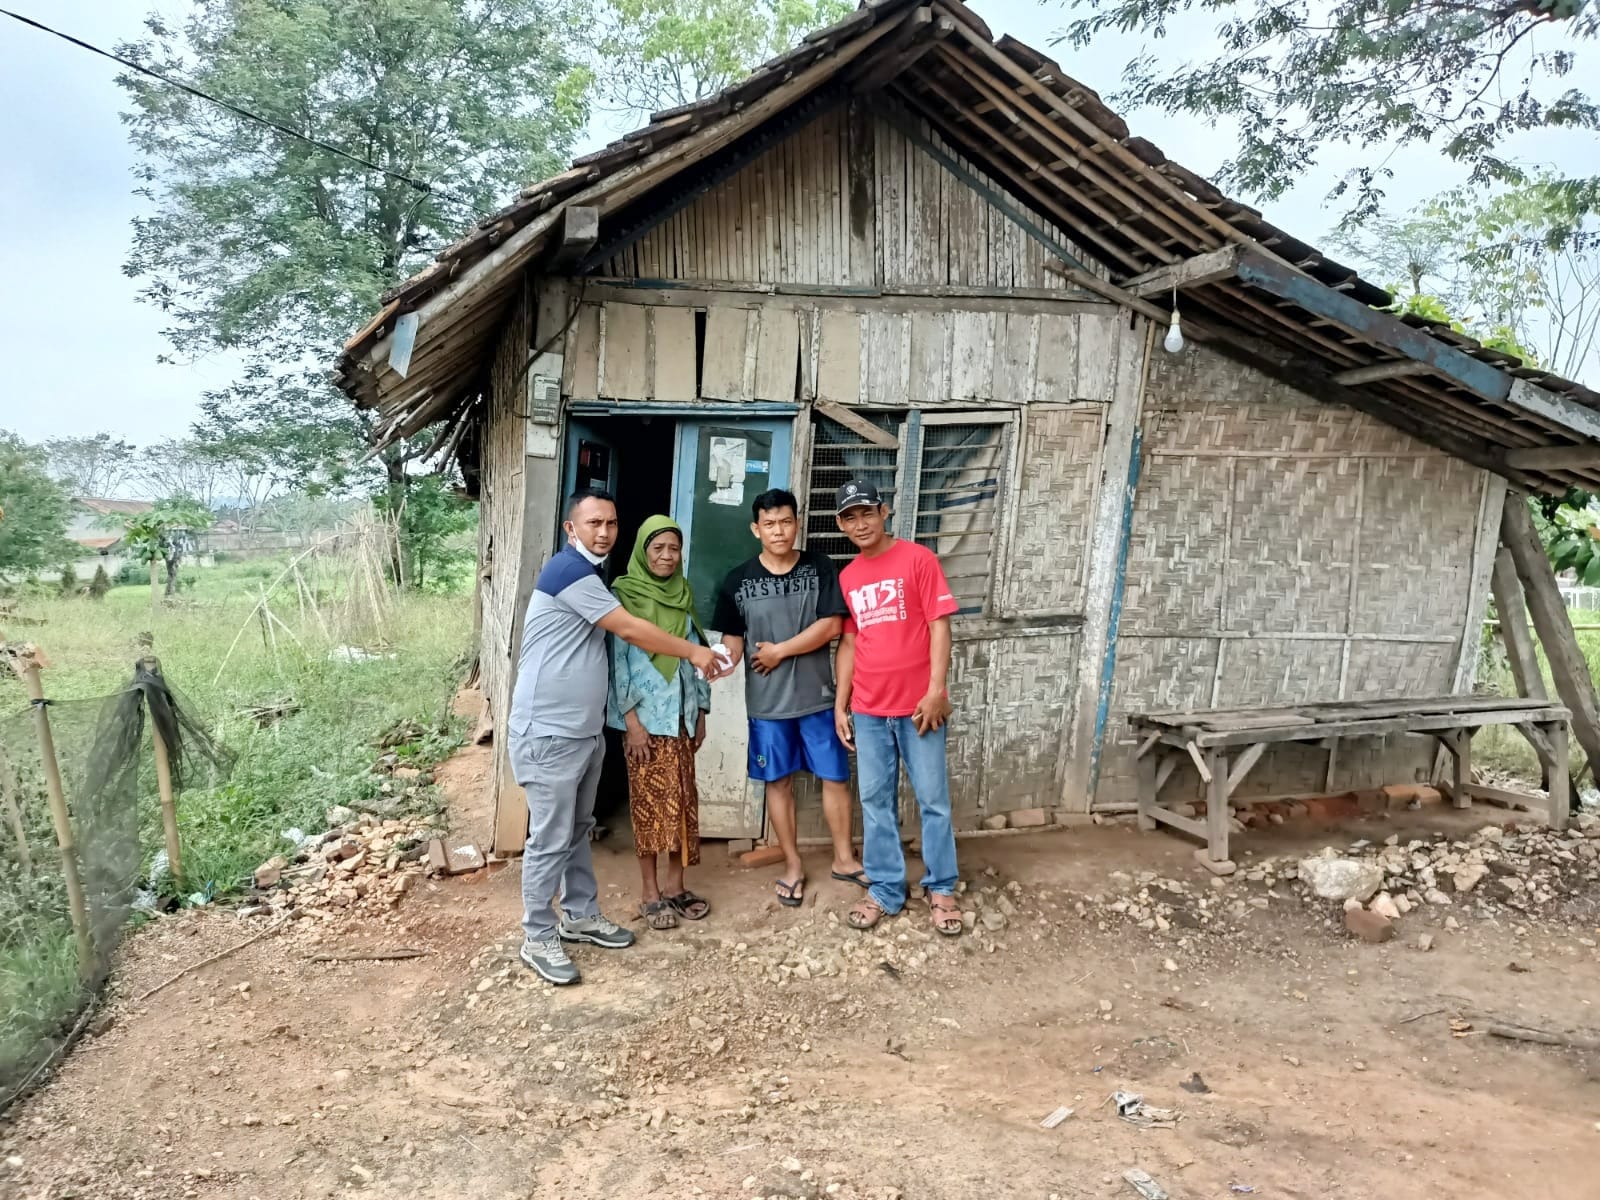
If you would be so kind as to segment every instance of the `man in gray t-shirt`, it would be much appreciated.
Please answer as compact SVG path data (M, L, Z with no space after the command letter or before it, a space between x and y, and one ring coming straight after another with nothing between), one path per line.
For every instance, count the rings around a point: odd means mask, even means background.
M795 549L798 527L796 498L786 490L774 489L754 499L752 531L762 546L760 554L730 572L719 592L712 625L721 635L734 662L747 657L746 694L749 729L748 775L764 782L768 814L787 863L775 886L781 904L797 907L804 899L805 875L798 849L793 776L803 768L822 781L824 814L833 840L833 878L868 886L851 839L850 765L831 715L835 692L829 645L839 634L847 611L835 567L824 553Z
M712 650L671 635L624 610L599 577L599 569L617 537L617 513L610 494L589 488L570 497L564 527L570 542L541 569L527 608L508 724L508 751L515 777L525 790L530 816L522 867L524 963L554 984L578 983L580 976L561 942L589 942L609 949L632 945L635 937L600 914L590 844L595 800L604 754L603 729L609 662L604 639L607 631L646 651L687 659L710 680L718 674ZM563 910L558 922L552 902L559 888Z

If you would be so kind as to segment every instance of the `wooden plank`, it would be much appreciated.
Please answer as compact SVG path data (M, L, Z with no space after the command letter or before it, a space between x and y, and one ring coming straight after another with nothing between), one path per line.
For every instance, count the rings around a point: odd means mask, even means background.
M884 311L876 306L865 313L866 345L868 368L864 393L876 402L893 403L909 403L905 384L908 326L905 314Z
M724 307L711 307L707 313L707 318L701 382L701 396L710 399L744 401L750 398L745 388L745 367L751 314L748 310Z
M857 312L828 311L821 314L817 370L817 395L819 399L846 405L858 403L862 395L860 372L861 352L861 319Z
M565 369L564 391L571 399L598 399L598 370L600 335L600 305L583 304L568 336Z
M1600 707L1586 660L1579 646L1549 560L1532 521L1525 499L1519 493L1510 493L1503 508L1501 541L1510 551L1527 600L1530 615L1549 664L1557 693L1572 715L1572 729L1587 757L1591 775L1600 761Z
M1429 364L1410 359L1401 359L1341 371L1331 377L1334 383L1344 386L1351 386L1391 379L1426 374L1434 370Z
M1212 772L1206 761L1193 741L1189 741L1184 744L1184 748L1193 762L1203 782L1209 785L1213 782Z
M1548 699L1529 627L1524 595L1510 551L1501 546L1496 554L1492 579L1493 596L1499 617L1499 631L1506 650L1516 689L1519 695L1539 700Z
M1037 319L1035 351L1036 366L1033 376L1032 399L1039 402L1064 403L1083 398L1078 386L1078 345L1080 338L1080 322L1092 322L1099 318L1042 314ZM1102 395L1096 398L1103 401L1106 397Z
M1550 826L1557 831L1566 830L1570 816L1570 766L1568 728L1566 722L1551 722L1545 726L1544 731L1554 750L1554 762L1549 774L1548 789Z
M756 400L795 401L799 347L799 316L796 312L769 308L760 311L753 393Z
M876 207L875 192L876 168L874 123L869 107L857 97L850 101L845 128L849 189L847 215L850 230L848 284L869 285L876 280Z
M996 338L996 313L958 311L953 314L951 349L951 399L987 399L993 396L994 357Z
M1580 468L1600 465L1600 446L1584 445L1506 449L1503 455L1504 462L1509 468L1538 470L1574 467Z
M1208 775L1206 826L1207 830L1207 857L1212 863L1229 860L1230 819L1232 815L1228 800L1228 785L1229 769L1227 752L1224 748L1214 747L1207 750Z
M1224 747L1248 744L1252 742L1322 741L1331 737L1379 737L1397 734L1428 734L1450 729L1475 728L1493 724L1517 724L1528 721L1550 721L1553 711L1545 706L1485 713L1468 712L1407 718L1401 717L1315 723L1305 726L1211 733L1199 732L1193 739L1200 748Z
M813 407L816 411L857 434L871 444L887 449L898 450L900 446L899 439L892 433L880 428L850 409L828 400L817 400Z
M1077 384L1074 396L1097 401L1108 401L1113 392L1117 365L1117 348L1122 322L1113 317L1108 316L1100 319L1085 317L1078 321L1077 370Z
M1123 281L1121 286L1133 294L1141 297L1169 295L1174 288L1182 289L1196 287L1222 279L1232 278L1236 272L1241 248L1237 245L1230 245L1179 262L1159 267Z
M684 402L696 399L695 320L693 310L660 307L650 309L654 348L651 398L664 401Z
M1267 748L1266 743L1256 743L1247 747L1234 762L1227 780L1227 793L1230 798L1253 767L1257 764Z
M1147 816L1152 823L1157 822L1175 827L1193 836L1204 840L1208 838L1208 830L1207 823L1195 818L1188 817L1157 805L1147 810Z
M1113 683L1115 625L1113 609L1120 604L1125 533L1131 518L1137 462L1135 444L1144 389L1144 368L1148 358L1153 325L1135 320L1122 327L1118 353L1122 363L1115 389L1110 391L1100 475L1103 483L1097 491L1090 530L1083 593L1084 624L1081 641L1075 714L1063 784L1063 806L1070 811L1090 811ZM1040 395L1041 400L1062 397Z
M943 312L917 312L910 316L910 369L908 381L908 395L925 401L950 399L948 363L948 314Z
M641 305L607 303L604 312L605 316L600 387L601 396L610 399L639 400L648 399L647 354L647 310Z

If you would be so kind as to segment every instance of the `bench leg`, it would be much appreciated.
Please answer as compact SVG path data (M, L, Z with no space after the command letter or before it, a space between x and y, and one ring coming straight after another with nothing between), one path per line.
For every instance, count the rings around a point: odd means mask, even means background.
M1225 749L1213 748L1206 751L1207 765L1212 777L1207 792L1207 849L1210 862L1220 862L1229 860L1230 816L1228 778L1229 772L1228 755Z
M1142 831L1154 831L1158 823L1148 814L1156 805L1158 787L1157 780L1157 761L1160 756L1158 746L1140 757L1136 762L1137 784L1138 828Z
M1472 731L1468 730L1460 730L1453 735L1454 747L1453 804L1458 809L1470 808L1472 801L1470 790L1472 786L1471 757Z
M1569 796L1570 776L1569 730L1566 722L1552 722L1543 727L1552 749L1553 764L1549 773L1548 789L1549 803L1549 825L1553 830L1562 831L1567 828L1570 812L1570 800Z

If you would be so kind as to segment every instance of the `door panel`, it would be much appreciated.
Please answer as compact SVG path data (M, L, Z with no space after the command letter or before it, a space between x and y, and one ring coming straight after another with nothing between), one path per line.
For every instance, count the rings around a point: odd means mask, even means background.
M697 614L711 637L720 634L711 623L717 591L726 573L758 551L758 544L750 532L750 503L759 492L789 485L791 423L787 421L680 421L674 485L674 516L685 531L686 570L695 595ZM697 757L697 780L701 806L700 829L706 837L753 838L761 835L765 817L763 786L748 779L744 664L734 674L712 684L712 710L707 722L707 739Z

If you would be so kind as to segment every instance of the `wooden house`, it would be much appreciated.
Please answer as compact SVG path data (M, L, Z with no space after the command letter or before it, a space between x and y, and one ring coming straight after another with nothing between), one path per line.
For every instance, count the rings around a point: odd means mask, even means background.
M782 484L800 495L809 544L844 556L829 500L845 477L866 475L892 494L895 530L938 551L963 606L955 625L951 769L958 829L1024 809L1069 822L1099 808L1125 810L1134 792L1131 711L1451 693L1470 688L1507 490L1600 486L1600 397L1439 327L1381 312L1389 296L1166 157L1039 51L993 33L957 0L871 0L721 94L672 112L518 195L398 290L344 351L339 381L387 440L444 422L439 452L456 456L481 505L480 665L493 716L507 712L523 610L538 568L557 545L560 497L582 483L604 483L618 495L625 548L644 515L669 510L686 526L690 577L707 612L719 574L753 552L747 500ZM1274 750L1249 786L1290 794L1413 778L1432 763L1430 747L1397 739ZM746 784L741 686L721 684L700 771L707 835L750 838L762 828L760 793ZM520 845L526 812L499 754L496 850ZM1183 349L1165 350L1173 306L1182 314Z

